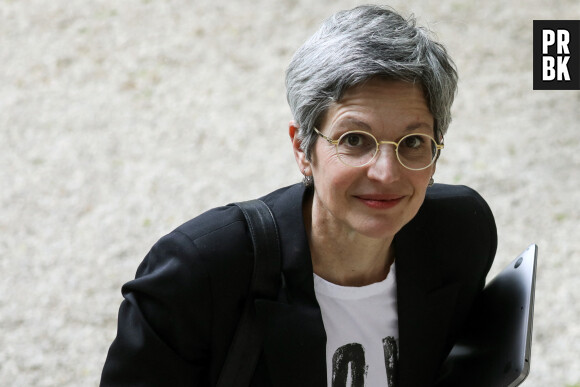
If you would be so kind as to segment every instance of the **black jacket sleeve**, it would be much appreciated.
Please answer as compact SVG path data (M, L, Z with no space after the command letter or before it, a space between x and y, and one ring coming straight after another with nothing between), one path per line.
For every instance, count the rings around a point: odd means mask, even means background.
M178 231L174 231L155 244L138 269L136 279L124 285L122 291L124 299L119 312L117 336L109 350L101 378L101 386L200 386L209 385L208 364L209 360L211 319L211 303L209 277L201 259L192 259L200 254L188 236Z

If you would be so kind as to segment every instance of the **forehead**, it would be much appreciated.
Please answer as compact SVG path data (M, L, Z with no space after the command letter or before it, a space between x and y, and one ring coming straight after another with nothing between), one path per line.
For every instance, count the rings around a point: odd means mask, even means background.
M321 127L329 127L347 126L355 122L359 125L368 126L370 130L389 129L407 129L411 127L424 126L432 130L434 121L425 98L423 89L420 84L414 84L406 82L374 78L364 83L348 89L339 101L331 105L326 112Z

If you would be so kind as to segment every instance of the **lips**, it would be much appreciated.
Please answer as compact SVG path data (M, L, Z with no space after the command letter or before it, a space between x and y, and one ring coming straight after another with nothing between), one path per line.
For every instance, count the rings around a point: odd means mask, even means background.
M376 209L386 209L391 208L395 206L401 202L404 196L395 194L369 194L365 195L354 196L368 207Z

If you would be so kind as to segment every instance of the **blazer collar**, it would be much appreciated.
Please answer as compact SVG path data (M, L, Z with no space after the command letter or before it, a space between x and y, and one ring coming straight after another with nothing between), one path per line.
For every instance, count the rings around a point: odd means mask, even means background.
M448 350L448 331L459 287L459 283L445 283L441 256L443 249L437 248L440 241L431 240L429 229L434 222L428 222L429 217L422 207L417 216L395 236L395 253L397 265L397 280L399 332L399 386L428 386L433 384Z
M259 300L255 302L258 321L262 324L264 335L264 354L273 384L278 387L293 386L326 386L326 335L319 306L314 292L313 273L309 246L303 220L302 205L307 190L301 183L293 186L276 191L262 199L269 205L275 217L280 237L280 247L282 258L282 270L285 284L278 301Z
M291 299L291 303L303 304L318 307L314 291L313 274L313 269L308 241L304 225L302 208L304 200L309 190L301 184L298 184L276 191L262 199L270 206L275 217L279 232L280 240L280 247L282 258L282 270L286 283L288 295Z

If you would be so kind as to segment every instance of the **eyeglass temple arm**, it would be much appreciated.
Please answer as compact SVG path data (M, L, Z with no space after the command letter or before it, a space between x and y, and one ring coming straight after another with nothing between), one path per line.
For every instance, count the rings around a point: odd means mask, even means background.
M315 132L326 140L330 143L334 145L338 144L339 140L333 140L330 138L321 133L315 126L314 128L313 128Z

